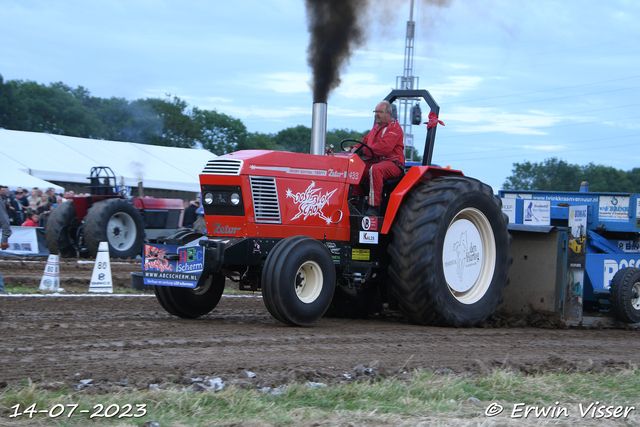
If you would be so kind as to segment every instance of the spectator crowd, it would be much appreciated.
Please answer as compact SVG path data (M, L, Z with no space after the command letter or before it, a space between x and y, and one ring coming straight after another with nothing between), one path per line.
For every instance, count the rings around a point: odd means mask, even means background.
M57 205L66 201L71 197L78 196L90 196L90 193L80 193L76 195L73 191L65 191L64 194L56 194L55 189L50 187L45 192L37 187L27 190L19 187L14 191L10 191L7 186L0 185L0 198L6 209L11 226L21 226L44 227L51 212ZM182 225L183 228L193 228L197 216L197 211L201 205L201 199L199 195L193 200L183 202L185 209Z
M49 188L45 191L35 187L29 190L19 187L14 191L10 191L7 186L0 185L0 198L6 209L11 226L21 226L44 227L50 213L54 207L63 202L69 197L74 195L72 191L65 192L64 195L56 193L54 188Z

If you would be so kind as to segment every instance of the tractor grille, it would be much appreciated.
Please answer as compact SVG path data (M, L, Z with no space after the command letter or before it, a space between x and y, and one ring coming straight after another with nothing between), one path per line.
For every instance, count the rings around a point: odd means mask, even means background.
M239 175L242 168L243 160L237 159L215 159L208 162L205 167L202 173L204 174L219 175Z
M250 176L250 181L255 220L256 223L281 223L281 219L279 205L277 190L275 180L273 177Z

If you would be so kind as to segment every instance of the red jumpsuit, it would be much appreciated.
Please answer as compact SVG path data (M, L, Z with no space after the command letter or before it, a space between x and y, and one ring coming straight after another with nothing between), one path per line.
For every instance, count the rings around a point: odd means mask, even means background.
M363 138L363 142L369 146L374 151L374 157L366 162L366 165L362 180L369 180L369 198L368 203L370 206L379 207L381 203L383 181L400 176L403 171L405 160L404 154L403 133L402 129L397 120L393 119L387 123L382 125L375 124L371 131ZM371 153L366 147L362 147L362 153L365 158L370 157Z

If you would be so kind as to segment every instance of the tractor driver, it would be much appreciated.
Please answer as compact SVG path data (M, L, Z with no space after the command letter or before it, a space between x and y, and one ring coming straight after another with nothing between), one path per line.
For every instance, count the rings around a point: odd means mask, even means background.
M363 138L362 142L371 148L373 152L359 144L350 147L349 151L353 152L360 148L365 158L372 157L366 161L366 165L361 182L369 181L368 205L364 215L371 216L379 216L380 210L383 181L403 175L405 159L404 155L403 132L397 120L392 118L392 111L391 104L385 100L377 105L374 112L375 124L370 132ZM358 187L356 191L361 191Z

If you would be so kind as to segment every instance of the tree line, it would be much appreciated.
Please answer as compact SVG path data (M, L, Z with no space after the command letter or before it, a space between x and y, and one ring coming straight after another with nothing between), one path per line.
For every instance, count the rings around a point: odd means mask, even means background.
M512 190L566 191L579 191L582 182L587 181L589 185L589 191L596 192L607 192L640 193L640 167L633 168L629 171L625 171L606 166L590 163L584 166L574 164L570 164L563 160L553 157L540 162L532 163L528 161L521 163L514 163L511 176L508 177L503 185L503 189Z
M218 111L189 107L188 103L176 96L168 95L164 98L149 98L130 101L118 97L104 98L92 96L89 90L81 86L73 89L60 81L46 85L31 81L15 80L5 81L0 74L0 128L24 131L41 132L86 138L130 142L173 147L189 148L202 147L218 155L245 149L266 149L308 153L310 149L311 128L301 125L287 128L275 133L249 132L241 120ZM334 129L327 132L327 144L333 144L338 151L342 139L351 138L361 140L368 130L362 132L346 129Z
M308 153L310 148L311 128L301 125L286 128L276 133L249 132L241 120L218 111L189 107L188 103L176 96L140 99L132 101L116 97L106 98L94 97L85 87L72 88L61 82L46 85L31 81L15 80L5 81L0 74L0 128L23 131L42 132L87 138L119 141L187 148L202 147L218 155L245 149L261 149ZM577 191L584 180L590 182L590 191L640 193L640 168L625 171L591 163L585 166L574 165L554 157L539 163L524 162L513 164L512 175L507 178L502 187L512 190ZM341 140L349 138L361 140L368 130L362 132L348 129L334 129L327 132L327 144L333 144L338 151ZM421 157L415 153L413 157L420 161Z

